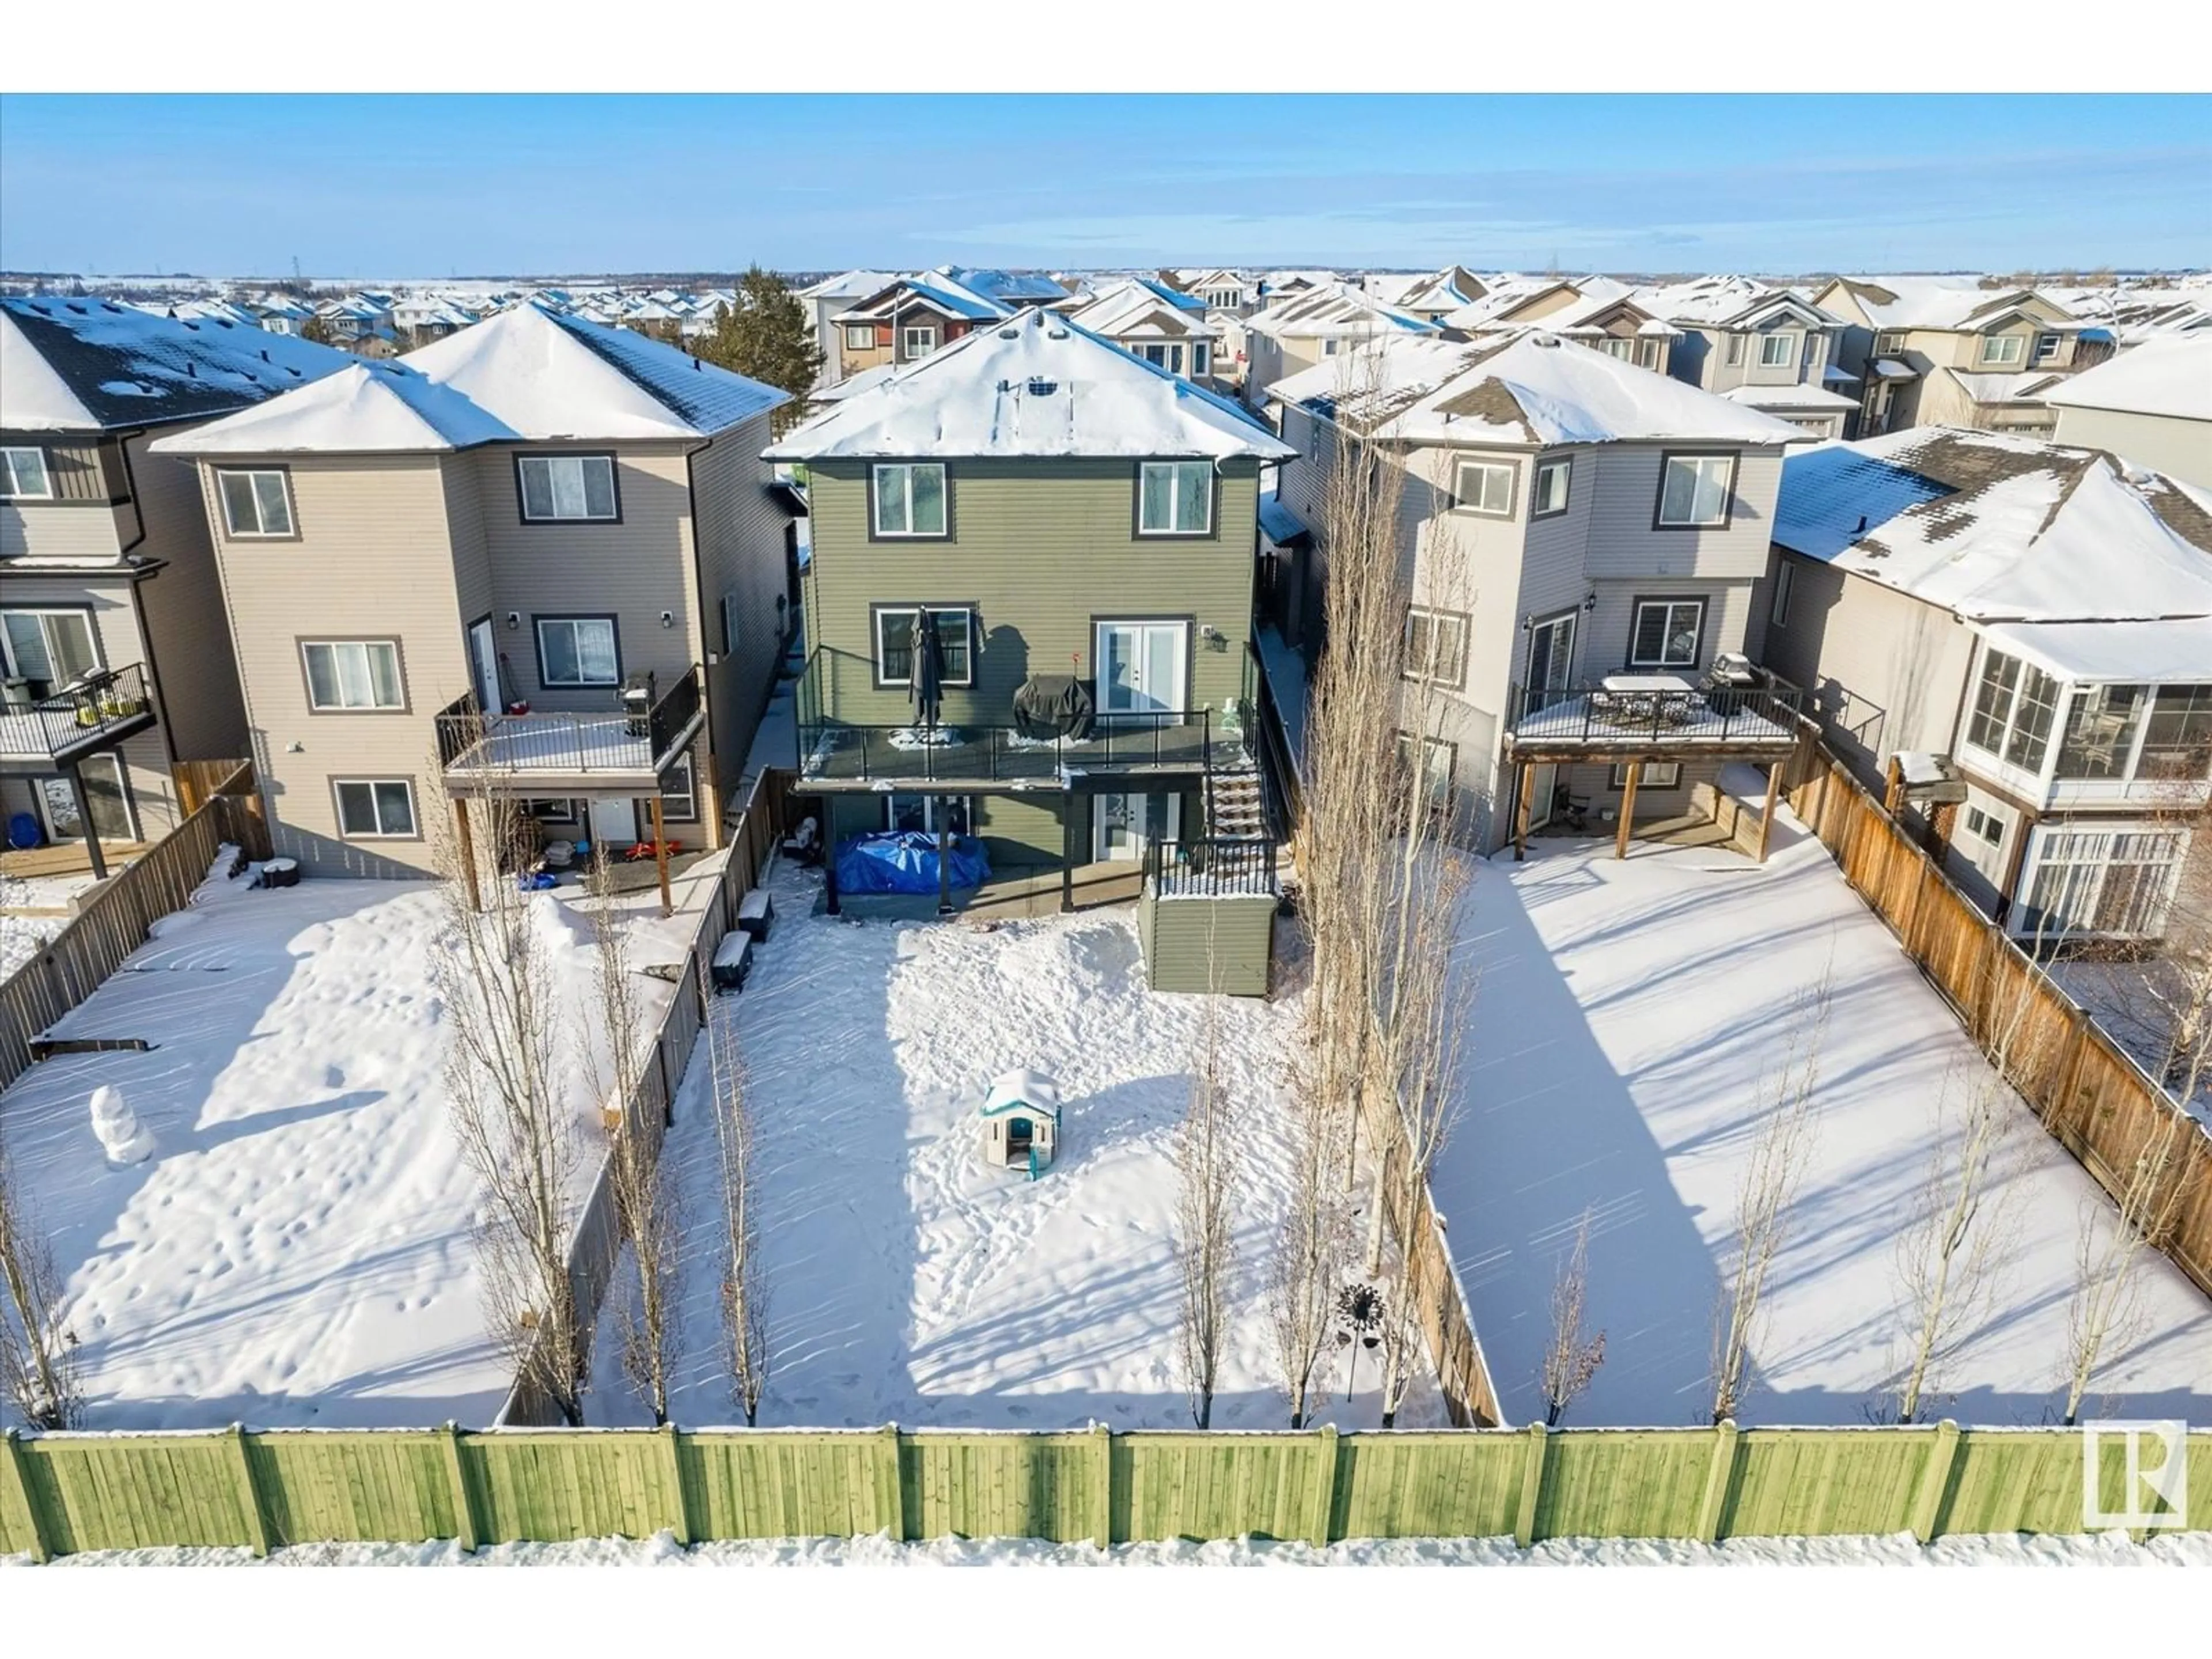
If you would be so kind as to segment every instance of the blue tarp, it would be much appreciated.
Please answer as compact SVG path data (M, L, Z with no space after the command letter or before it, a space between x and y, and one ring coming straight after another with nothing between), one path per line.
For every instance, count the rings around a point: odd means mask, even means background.
M839 844L836 868L839 890L849 894L879 893L935 895L939 888L938 841L934 835L917 831L873 833L849 839ZM974 888L989 878L989 865L981 842L972 837L954 836L951 843L950 887L956 889Z

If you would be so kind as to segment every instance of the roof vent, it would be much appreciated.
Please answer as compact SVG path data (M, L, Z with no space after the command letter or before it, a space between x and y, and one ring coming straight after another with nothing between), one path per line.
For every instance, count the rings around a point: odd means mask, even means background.
M197 372L196 364L188 359L186 364L188 378L197 380Z
M267 348L262 348L259 354L262 361L267 362L270 361Z
M1012 389L1012 382L1005 378L996 381L995 389L996 392L1002 395L1010 392Z
M1047 329L1048 337L1055 340L1066 339L1069 335L1068 330L1063 325L1055 325Z
M1547 333L1538 333L1531 336L1531 343L1535 347L1547 349L1556 349L1561 342L1556 336Z
M1051 395L1058 391L1058 383L1042 377L1033 377L1027 382L1027 391L1030 395L1041 397Z
M1018 337L1018 325L1011 325L999 331L999 337L1003 339L1012 340Z

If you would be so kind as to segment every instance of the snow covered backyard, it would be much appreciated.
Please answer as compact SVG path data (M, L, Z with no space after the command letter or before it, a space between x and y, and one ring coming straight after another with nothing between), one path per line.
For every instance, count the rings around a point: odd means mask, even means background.
M441 1071L446 1042L431 969L445 902L434 884L312 879L291 889L262 890L216 874L101 988L53 1029L57 1037L143 1038L147 1051L62 1054L33 1066L0 1100L18 1180L58 1258L93 1429L185 1428L226 1425L362 1426L491 1421L510 1379L483 1333L471 1230L477 1192L449 1125ZM580 913L547 894L535 902L580 1028L594 970L588 927ZM147 1162L112 1168L89 1125L88 1099L102 1085L118 1091L155 1146ZM580 1118L596 1103L580 1056L575 1083ZM639 944L636 960L675 959L682 946ZM635 921L644 941L694 922ZM648 981L656 1009L670 990Z
M1504 1413L1517 1422L1541 1413L1536 1384L1555 1263L1590 1210L1589 1323L1607 1332L1606 1359L1571 1425L1671 1425L1707 1420L1715 1303L1734 1228L1738 1181L1759 1127L1761 1074L1782 1065L1796 1000L1830 974L1834 998L1819 1058L1815 1139L1769 1292L1770 1322L1753 1351L1754 1385L1741 1419L1765 1425L1864 1422L1906 1350L1895 1239L1921 1208L1947 1071L1986 1074L1955 1019L1811 836L1785 814L1765 868L1731 851L1639 842L1618 863L1610 842L1536 838L1523 865L1504 854L1480 872L1470 902L1473 953L1481 967L1463 1115L1433 1186ZM2013 1238L1998 1270L1996 1311L1968 1339L1943 1388L1942 1413L1983 1425L2055 1421L2079 1231L2086 1206L2107 1223L2112 1206L2015 1100L2013 1195L2000 1206ZM2212 1306L2160 1255L2144 1253L2140 1337L2118 1345L2100 1389L2131 1415L2212 1422Z
M1148 991L1130 908L975 929L958 924L848 923L810 914L819 881L787 867L775 878L776 926L743 994L717 1000L714 1018L734 1021L758 1137L772 1356L762 1425L1063 1427L1097 1420L1121 1428L1190 1425L1176 1358L1179 1279L1171 1250L1176 1188L1170 1139L1185 1109L1202 1000ZM1263 1310L1265 1260L1290 1179L1274 1105L1296 1004L1221 999L1220 1052L1248 1131L1234 1328L1212 1416L1214 1427L1287 1427ZM685 1219L683 1358L671 1415L688 1426L741 1422L717 1357L714 1129L705 1104L709 1068L694 1056L664 1154L680 1173ZM1064 1101L1060 1155L1041 1180L984 1166L977 1155L976 1109L994 1078L1025 1065L1056 1079ZM612 1312L602 1316L587 1420L617 1425L649 1421L621 1379ZM1376 1360L1364 1356L1357 1401L1344 1405L1341 1373L1322 1382L1320 1419L1349 1428L1376 1425ZM1434 1387L1419 1382L1400 1420L1411 1427L1443 1421Z

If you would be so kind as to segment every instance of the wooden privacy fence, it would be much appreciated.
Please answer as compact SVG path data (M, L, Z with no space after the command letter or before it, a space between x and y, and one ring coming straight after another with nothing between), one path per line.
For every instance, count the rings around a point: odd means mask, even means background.
M732 927L744 892L757 883L780 842L788 791L788 774L769 769L760 775L729 839L727 856L700 910L696 929L682 960L675 994L651 1041L650 1059L632 1096L623 1103L623 1133L642 1135L657 1161L665 1129L672 1120L676 1097L707 1013L700 983L702 969ZM590 1329L613 1274L623 1242L611 1181L610 1158L602 1158L581 1211L567 1253L571 1293L580 1327ZM526 1375L518 1377L497 1419L501 1425L552 1426L561 1420L556 1407Z
M250 762L233 762L213 784L179 787L206 788L204 798L176 830L100 887L64 930L0 986L0 1089L14 1082L33 1062L32 1041L87 1000L149 936L152 922L183 907L209 873L222 844L234 844L254 860L270 857L269 836ZM196 763L203 775L210 763Z
M2175 1197L2172 1219L2150 1239L2202 1290L2212 1296L2212 1139L2010 939L1954 885L1936 861L1838 762L1820 749L1804 780L1788 793L1791 809L1814 830L1856 890L1894 932L1906 952L1951 1003L1966 1029L2058 1141L2117 1200L2145 1158L2168 1158L2162 1191Z
M307 1542L459 1540L463 1547L671 1532L680 1541L885 1534L902 1540L1012 1536L1096 1544L1253 1537L1322 1544L1343 1539L1449 1536L1692 1539L1850 1534L2073 1534L2085 1530L2086 1446L2094 1444L2100 1508L2127 1508L2127 1442L2056 1427L1966 1429L1948 1423L1912 1427L1464 1431L1299 1433L791 1430L220 1431L193 1433L7 1435L0 1472L0 1552L42 1559L92 1550L204 1545L267 1550ZM2212 1494L2212 1431L2186 1437L2189 1491ZM2212 1523L2201 1497L2194 1522Z

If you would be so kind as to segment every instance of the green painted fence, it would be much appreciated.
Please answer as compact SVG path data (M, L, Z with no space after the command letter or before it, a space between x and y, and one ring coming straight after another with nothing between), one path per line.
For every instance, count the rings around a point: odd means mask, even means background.
M889 1534L903 1538L1019 1536L1096 1543L1250 1536L1320 1543L1344 1538L1445 1536L1717 1538L1850 1534L2075 1533L2082 1528L2083 1437L2065 1428L1962 1429L1948 1423L1927 1426L1813 1429L1491 1430L1381 1432L1010 1431L579 1430L289 1431L7 1436L0 1464L0 1553L37 1556L166 1545L222 1545L266 1550L315 1540L486 1543L673 1533L681 1541ZM2193 1431L2186 1441L2196 1526L2212 1528L2212 1432ZM2124 1442L2100 1442L2100 1499L2117 1509L2125 1478Z

